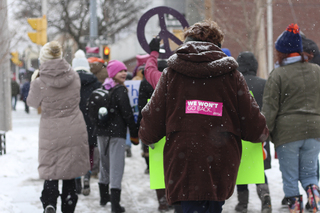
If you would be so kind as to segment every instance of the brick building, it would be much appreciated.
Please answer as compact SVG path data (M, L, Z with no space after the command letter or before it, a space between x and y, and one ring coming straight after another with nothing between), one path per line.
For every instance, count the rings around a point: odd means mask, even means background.
M256 43L252 42L252 38L250 41L250 36L256 36L250 29L254 28L256 16L256 1L251 0L235 1L214 1L214 20L216 20L226 34L223 46L229 48L233 56L236 58L240 52L248 50L253 51L257 56L257 52L253 49L249 50L251 44L255 46ZM278 37L286 28L290 23L297 23L299 26L301 31L309 38L316 42L320 46L320 0L272 0L273 42L273 52L274 50L274 43ZM264 8L264 16L263 16L265 27L264 26L265 38L267 40L267 12ZM263 5L266 9L266 1L261 1L265 4Z

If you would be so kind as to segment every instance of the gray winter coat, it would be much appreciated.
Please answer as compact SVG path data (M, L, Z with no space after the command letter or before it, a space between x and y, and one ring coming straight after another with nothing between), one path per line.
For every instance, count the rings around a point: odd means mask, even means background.
M41 116L39 134L39 153L38 157L39 165L38 169L40 178L47 180L50 179L56 180L61 179L71 179L85 174L90 169L88 140L86 126L82 113L79 108L80 96L80 81L79 76L64 59L55 59L44 62L40 67L40 76L31 82L31 86L27 100L27 104L35 108L41 107Z

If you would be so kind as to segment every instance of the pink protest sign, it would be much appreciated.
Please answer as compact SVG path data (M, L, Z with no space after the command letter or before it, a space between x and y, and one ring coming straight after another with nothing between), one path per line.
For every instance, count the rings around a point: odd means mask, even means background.
M214 116L222 116L223 104L222 102L213 102L198 100L186 100L186 108L185 112L189 114L200 114Z

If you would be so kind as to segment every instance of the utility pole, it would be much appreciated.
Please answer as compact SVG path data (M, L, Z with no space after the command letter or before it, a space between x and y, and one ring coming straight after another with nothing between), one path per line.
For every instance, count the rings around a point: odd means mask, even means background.
M97 17L96 10L97 12L96 5L96 0L90 0L90 47L94 47L96 46L95 41L98 37Z
M7 0L2 0L0 3L0 18L1 22L0 27L0 42L1 46L0 51L0 89L0 131L8 131L12 129L11 105L11 92L10 69L9 46L9 38L8 19L7 4Z
M273 69L274 60L273 59L273 27L272 4L272 0L267 0L267 31L268 49L268 73L270 73Z
M208 19L214 20L214 0L205 0L205 18Z
M47 13L47 0L42 0L42 15L45 15L46 17Z
M263 0L259 0L255 2L257 3L256 8L257 12L256 21L257 19L256 25L258 33L257 34L257 41L256 48L257 58L259 66L258 71L258 76L262 78L266 79L268 74L267 69L267 62L266 47L265 28L265 21L264 17L265 11L265 5Z

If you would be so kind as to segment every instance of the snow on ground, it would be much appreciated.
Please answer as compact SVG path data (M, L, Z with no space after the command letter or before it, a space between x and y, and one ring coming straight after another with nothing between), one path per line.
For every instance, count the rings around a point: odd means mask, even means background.
M24 113L24 103L18 100L17 107L17 111L12 111L13 129L6 133L7 153L0 157L0 213L31 213L42 212L42 205L39 198L43 187L43 180L39 180L37 168L38 164L37 160L38 154L38 129L40 117L37 113L36 109L30 108L30 114ZM153 213L157 212L158 204L155 191L150 189L149 180L149 175L143 174L146 167L144 159L141 156L141 145L132 147L132 158L126 158L125 174L123 178L122 189L121 204L125 206L127 213ZM272 162L272 169L265 171L268 179L273 209L273 213L289 212L286 208L282 208L281 201L284 196L282 189L282 183L281 174L279 168L278 160L273 157ZM91 178L91 192L89 196L80 195L75 212L82 213L107 213L111 212L110 202L106 207L99 206L99 198L98 179ZM260 212L261 204L256 192L256 188L254 184L249 184L249 213L256 213ZM237 203L237 195L236 191L223 207L223 213L235 213L234 208ZM58 200L57 213L61 213L60 206L60 200ZM306 195L300 186L301 193L306 201ZM272 155L274 156L273 147L271 143ZM173 213L173 209L171 211L167 213ZM61 190L61 181L60 183L60 192Z

